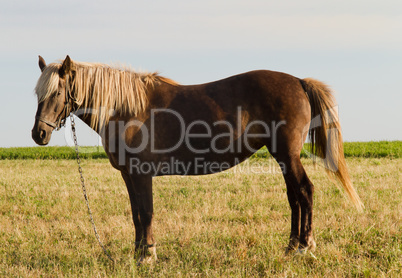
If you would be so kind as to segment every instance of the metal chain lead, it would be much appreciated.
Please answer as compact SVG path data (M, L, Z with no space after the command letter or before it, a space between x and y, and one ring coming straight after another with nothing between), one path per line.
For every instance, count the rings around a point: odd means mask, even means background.
M90 208L85 186L84 179L82 172L81 161L79 154L78 145L75 127L75 123L74 118L72 112L70 115L71 125L75 147L75 149L77 157L78 169L80 176L83 193L87 207L89 216L90 216L90 220L92 224L95 235L100 246L107 257L114 263L114 261L109 253L104 246L101 241L95 225L92 213Z

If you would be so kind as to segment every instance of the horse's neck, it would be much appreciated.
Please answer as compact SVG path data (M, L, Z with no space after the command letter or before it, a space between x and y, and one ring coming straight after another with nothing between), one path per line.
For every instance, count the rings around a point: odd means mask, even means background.
M136 116L135 118L140 121L145 119L149 116L150 112L149 110L153 107L158 108L162 108L167 106L175 96L176 90L172 88L177 87L166 83L162 83L154 87L155 86L151 86L147 88L147 95L149 103L149 108L141 114ZM92 129L91 125L91 121L92 113L99 113L99 111L94 110L93 112L91 108L87 108L81 107L75 115L79 118L85 123ZM99 125L97 129L93 131L97 132L100 136L102 133L101 129L105 123L99 122ZM128 119L124 116L116 114L115 115L117 118L123 120L123 121ZM88 104L92 101L87 101ZM102 109L100 106L98 109Z

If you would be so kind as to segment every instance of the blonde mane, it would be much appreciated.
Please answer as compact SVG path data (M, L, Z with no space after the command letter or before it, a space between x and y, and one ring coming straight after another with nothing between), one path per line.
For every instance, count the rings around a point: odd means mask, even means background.
M75 102L78 106L78 109L85 109L86 112L91 114L91 127L95 129L109 122L110 116L116 112L123 115L135 116L145 111L148 106L147 90L162 82L174 85L178 84L172 80L160 76L156 73L137 73L130 69L116 68L105 64L76 62L74 60L73 65L74 77L72 81L69 85L72 90L72 94L75 98ZM47 99L58 90L60 78L59 71L61 64L57 63L53 63L46 66L35 87L35 92L38 98L38 103ZM68 75L67 79L72 79Z

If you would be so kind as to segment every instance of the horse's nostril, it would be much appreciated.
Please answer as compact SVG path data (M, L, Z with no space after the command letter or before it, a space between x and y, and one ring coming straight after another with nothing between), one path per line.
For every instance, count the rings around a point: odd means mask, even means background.
M40 134L40 138L43 139L46 137L46 131L45 130L41 130L39 136Z

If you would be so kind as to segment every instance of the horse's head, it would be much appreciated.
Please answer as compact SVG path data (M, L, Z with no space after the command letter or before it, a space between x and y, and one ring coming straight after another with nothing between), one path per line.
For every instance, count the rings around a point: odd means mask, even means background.
M62 64L51 64L47 65L43 58L39 55L39 66L42 72L35 89L36 94L38 97L38 105L35 122L32 132L32 137L35 142L40 145L47 145L50 140L52 131L60 129L64 124L66 119L72 110L71 83L72 76L74 72L74 65L68 55Z

